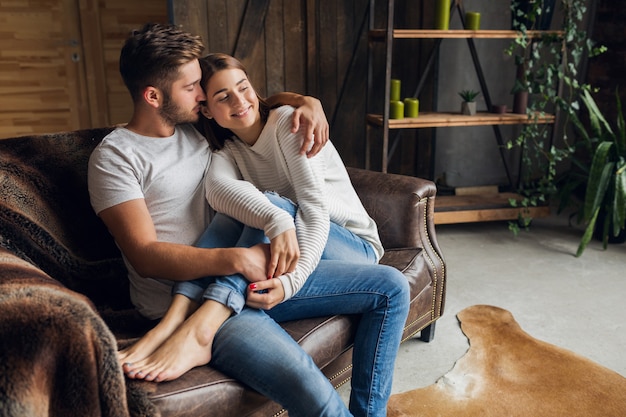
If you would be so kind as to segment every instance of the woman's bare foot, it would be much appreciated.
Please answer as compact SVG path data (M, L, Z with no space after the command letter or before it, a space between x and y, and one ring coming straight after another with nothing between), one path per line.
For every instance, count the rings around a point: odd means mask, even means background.
M134 344L118 352L118 361L126 374L132 373L134 366L133 364L146 358L150 355L164 342L168 339L192 312L197 308L197 304L186 297L182 295L175 295L169 308L162 320L152 329L145 334L141 339Z
M144 359L134 363L128 369L127 375L132 378L158 382L172 380L177 378L194 367L204 365L210 361L213 340L218 328L233 313L230 309L214 301L208 300L193 314L163 343L154 352Z

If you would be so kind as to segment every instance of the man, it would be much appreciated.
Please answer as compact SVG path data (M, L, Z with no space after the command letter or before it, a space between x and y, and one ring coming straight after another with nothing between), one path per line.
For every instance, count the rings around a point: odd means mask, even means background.
M121 51L120 70L134 102L133 116L124 128L118 128L103 140L92 156L89 169L89 188L93 206L114 237L123 254L129 273L132 300L140 313L150 319L160 318L169 306L172 281L190 279L210 275L242 274L247 277L265 273L266 255L262 247L249 248L207 249L195 248L193 244L208 225L210 218L203 185L211 154L207 142L190 124L198 120L199 103L206 99L199 85L201 74L197 60L204 49L200 39L171 26L151 24L133 33ZM274 366L284 386L275 384L278 392L282 390L290 395L277 395L246 377L253 374L245 371L233 376L282 404L296 415L322 415L335 416L350 415L332 386L311 360L284 331L282 340L276 340L274 331L264 332L265 327L280 327L259 310L247 309L223 325L219 337L215 342L213 366L233 374L219 365L234 363L245 364L256 356L265 357L263 367ZM298 129L301 120L307 122L307 134L302 149L311 148L310 153L315 154L328 138L328 127L319 102L315 99L286 94L281 97L284 103L301 106L294 120L294 129ZM214 302L206 302L189 318L200 339L204 336L212 339L217 332L214 323L201 320L206 309L227 319L231 313L229 309ZM299 364L298 369L290 369L281 365L287 356L292 354ZM241 342L244 336L249 339L252 331L259 336L252 346ZM196 362L188 367L208 363L196 358ZM263 345L274 358L257 348ZM263 335L273 336L262 344ZM317 142L310 143L314 135Z
M160 318L169 306L171 283L207 276L240 273L251 280L263 278L267 260L266 247L214 249L201 249L192 246L209 222L209 212L204 196L204 178L211 156L206 140L189 124L197 121L199 105L206 98L199 85L200 75L198 60L203 48L199 39L172 26L148 25L134 33L122 48L120 70L134 102L134 113L129 123L106 136L90 159L89 186L93 206L114 237L124 256L131 280L131 298L141 314L152 319ZM198 307L163 346L151 346L134 356L139 358L159 347L149 362L161 361L171 380L192 368L210 362L213 367L236 378L284 406L292 416L342 416L350 414L332 386L311 359L275 322L307 316L345 313L364 314L355 345L355 375L350 409L355 415L384 416L391 385L391 371L408 307L408 285L397 270L372 264L360 269L354 265L327 265L312 276L296 297L270 310L272 318L262 310L247 307L237 314L218 302L206 301ZM294 119L294 129L302 121L307 121L307 137L316 136L310 152L315 153L329 137L325 117L319 117L321 107L315 99L286 94L279 102L298 106ZM337 296L348 298L352 303L337 303ZM328 277L333 277L334 286L327 285ZM150 375L133 375L138 377L152 379ZM304 140L303 150L312 142Z

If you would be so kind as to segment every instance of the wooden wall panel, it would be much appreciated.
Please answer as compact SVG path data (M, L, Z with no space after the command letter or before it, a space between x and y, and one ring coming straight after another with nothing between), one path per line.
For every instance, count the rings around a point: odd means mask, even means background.
M99 127L128 121L132 111L132 103L119 75L118 64L120 49L129 31L151 21L168 22L166 0L15 0L10 2L0 2L0 99L0 138L39 133L50 133L90 127Z
M254 38L255 44L250 55L240 56L235 49L238 38L253 26L245 23L248 0L174 0L173 5L173 21L190 31L202 35L209 52L228 52L240 58L249 71L252 83L262 96L284 91L289 91L316 96L321 99L331 124L331 138L349 166L364 166L364 148L367 38L363 24L369 2L365 0L270 0L265 15L257 14L253 15L263 23L261 32ZM201 11L206 4L207 25L197 22L194 11ZM258 8L263 1L259 0L251 6Z
M285 60L285 26L283 23L285 15L283 7L285 2L289 3L291 0L273 0L269 3L265 21L265 43L264 47L265 53L265 90L259 93L266 96L268 92L272 92L280 91L285 89L285 71L287 67ZM256 72L256 68L251 68L252 72Z
M184 4L177 1L173 2L172 6L177 19L176 23L196 34L201 36L205 45L208 45L209 35L209 16L207 10L209 6L209 2L206 0L186 0ZM212 14L210 18L216 22L211 24L211 27L218 27L222 24L223 19L218 20L219 16Z
M104 87L106 92L108 120L102 121L107 125L127 122L132 114L132 102L119 73L119 58L120 50L129 33L149 22L167 23L168 19L166 1L136 0L132 1L124 0L99 0L98 4L99 24L104 60Z
M284 85L282 86L285 91L307 92L306 79L306 45L304 41L306 38L306 26L305 22L306 8L303 2L284 0L283 5L284 25L283 29L284 51ZM268 90L274 93L280 91L280 86L275 86L275 88Z
M76 6L72 0L18 0L7 3L0 3L0 82L0 138L42 132L53 132L79 126L85 114L81 104L83 81L79 78L82 73L80 44L75 38L77 31L77 21L73 28L68 21L67 16L72 15Z

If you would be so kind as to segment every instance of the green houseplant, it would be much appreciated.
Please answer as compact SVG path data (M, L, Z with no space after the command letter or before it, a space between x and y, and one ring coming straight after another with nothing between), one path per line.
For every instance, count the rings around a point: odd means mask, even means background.
M548 204L550 197L557 194L560 176L559 167L569 164L576 148L570 137L574 130L573 120L580 108L581 95L592 87L579 81L579 67L583 59L595 56L605 51L605 47L596 47L581 27L589 0L558 0L556 7L560 8L562 19L556 31L546 32L537 37L528 33L529 28L524 22L539 22L542 18L544 0L531 1L533 6L525 9L518 7L519 0L514 0L512 7L513 26L519 33L505 52L515 56L516 63L521 70L517 76L515 90L520 90L520 80L530 96L526 112L529 120L521 129L518 136L506 144L508 149L519 148L521 155L520 177L517 192L522 196L521 200L510 200L513 206L529 207ZM516 234L521 227L527 227L532 219L521 214L517 221L509 223L509 228ZM538 122L545 113L560 114L558 127ZM553 136L553 132L558 132L559 136Z
M513 30L532 29L549 30L556 3L556 0L511 0L511 26Z
M602 240L605 250L610 239L624 233L626 216L626 126L619 95L616 91L617 120L614 129L607 121L589 92L585 91L581 97L589 116L589 126L588 130L577 116L573 116L573 121L581 135L581 142L588 151L591 157L591 163L587 169L583 164L578 164L583 168L577 177L569 177L574 179L574 184L581 179L585 182L584 204L579 213L579 220L586 225L585 231L579 245L576 256L581 255L594 234Z
M457 93L463 100L461 107L461 113L468 115L476 115L476 104L475 100L480 93L478 91L470 90L463 90Z

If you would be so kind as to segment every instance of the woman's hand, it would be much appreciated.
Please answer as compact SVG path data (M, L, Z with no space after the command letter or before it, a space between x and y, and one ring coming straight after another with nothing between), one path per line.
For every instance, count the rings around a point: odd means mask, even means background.
M268 266L266 278L268 279L280 276L288 272L294 271L300 255L298 242L295 229L290 229L273 238L270 243L270 260Z
M282 283L279 279L275 278L249 284L247 292L246 304L253 308L268 310L282 302L285 294Z
M305 130L303 144L300 153L305 154L309 157L315 156L329 140L329 125L321 103L319 99L309 96L302 96L302 104L296 108L293 114L292 125L292 132L296 133L302 126Z

